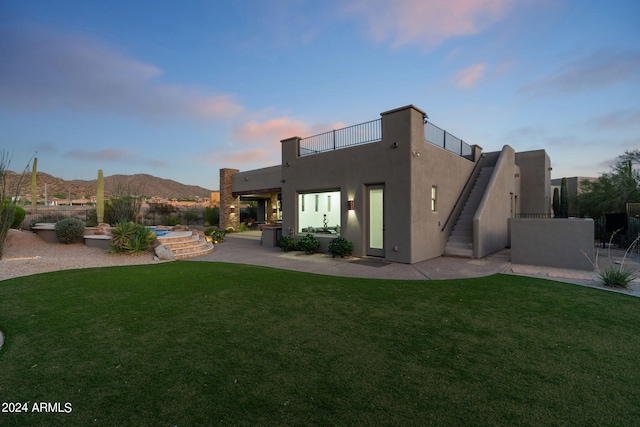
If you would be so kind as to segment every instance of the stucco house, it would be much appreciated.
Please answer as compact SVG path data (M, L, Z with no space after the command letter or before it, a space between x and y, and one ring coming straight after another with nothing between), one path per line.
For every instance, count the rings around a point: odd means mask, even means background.
M354 256L382 257L391 262L414 263L446 254L479 258L509 246L509 219L527 213L550 214L550 160L544 149L517 153L506 144L501 151L484 153L480 146L467 144L428 122L425 112L412 105L381 113L377 120L306 138L294 137L282 141L282 163L277 166L241 172L234 169L220 169L220 226L239 226L239 204L241 200L258 200L258 221L275 224L283 234L297 238L313 232L325 251L331 239L337 236L345 237L354 244Z

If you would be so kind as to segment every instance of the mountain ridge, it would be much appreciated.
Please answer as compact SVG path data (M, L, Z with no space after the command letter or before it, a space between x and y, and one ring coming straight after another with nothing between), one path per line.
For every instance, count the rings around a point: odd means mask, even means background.
M174 180L162 178L147 174L138 174L128 175L117 174L104 177L105 198L119 194L127 194L183 200L193 200L197 198L209 198L212 190L193 185L182 184ZM44 196L44 184L47 184L47 193L49 198L53 197L78 199L97 195L97 178L93 180L65 180L43 172L37 172L37 190L39 198ZM22 182L20 195L29 199L31 191L31 173L26 173ZM14 186L21 175L7 170L8 183L10 187Z

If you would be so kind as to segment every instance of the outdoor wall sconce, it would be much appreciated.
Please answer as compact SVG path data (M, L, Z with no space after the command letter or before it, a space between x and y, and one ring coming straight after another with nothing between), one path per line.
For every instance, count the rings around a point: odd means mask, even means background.
M419 151L415 150L413 150L412 153L414 157L420 157L420 155L421 155Z
M348 210L350 211L354 211L354 200L348 200Z
M245 181L249 181L249 177L245 177Z
M277 213L277 209L275 208L273 208L272 211L273 214L276 214Z
M235 213L235 206L230 206L230 213L233 214Z
M396 142L395 141L392 145L393 148L398 148L398 143Z

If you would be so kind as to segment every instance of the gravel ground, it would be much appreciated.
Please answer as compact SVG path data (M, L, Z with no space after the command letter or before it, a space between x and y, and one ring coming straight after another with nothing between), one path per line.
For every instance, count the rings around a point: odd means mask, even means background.
M0 281L16 277L61 270L96 267L147 264L164 262L154 260L153 255L149 254L134 256L119 254L109 254L105 249L88 247L83 244L67 244L47 243L32 232L11 229L5 242L3 258L0 262Z

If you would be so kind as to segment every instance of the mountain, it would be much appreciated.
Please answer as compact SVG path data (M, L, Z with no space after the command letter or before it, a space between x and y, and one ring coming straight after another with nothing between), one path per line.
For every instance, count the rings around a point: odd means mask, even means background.
M186 185L169 179L165 179L145 174L137 174L133 175L113 175L104 177L105 198L116 194L127 194L166 198L170 199L175 198L181 200L193 200L197 197L202 198L209 198L211 190L198 186ZM44 184L47 183L47 193L49 197L68 198L70 193L72 200L90 196L95 196L97 192L97 179L91 180L72 180L68 181L42 172L37 172L37 185L39 198L44 196ZM30 200L31 182L31 173L27 173L23 180L20 193ZM18 174L8 171L7 175L10 187L18 178Z

